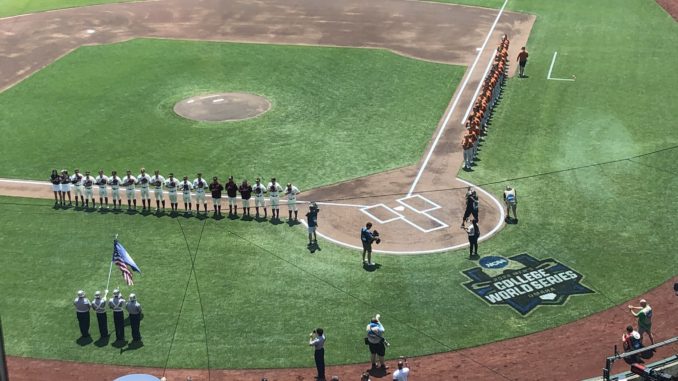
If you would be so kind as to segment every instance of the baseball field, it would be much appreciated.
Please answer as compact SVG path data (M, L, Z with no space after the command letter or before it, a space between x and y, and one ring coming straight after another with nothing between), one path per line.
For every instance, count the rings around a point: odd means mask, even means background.
M512 380L578 379L596 376L626 325L635 322L625 305L645 296L654 308L655 337L660 340L678 335L676 298L666 290L676 278L678 216L678 140L676 106L678 23L653 0L548 1L526 0L461 0L434 2L395 0L317 2L278 0L238 2L167 0L132 2L92 1L46 2L10 0L0 5L0 75L0 195L0 291L0 310L11 379L108 379L142 370L154 374L197 379L313 379L313 357L306 340L312 328L325 328L328 372L352 380L370 363L363 330L373 314L380 313L390 344L386 358L413 357L415 379ZM278 179L301 188L300 200L321 203L319 251L308 251L305 224L244 219L107 212L54 207L47 179L51 168L91 170L147 169L190 176ZM92 322L93 341L80 339L72 302L79 288L91 295L105 288L116 233L142 270L128 287L114 268L110 287L136 293L144 308L143 345L100 339ZM512 39L511 66L521 44L530 52L525 78L509 77L472 172L460 171L461 119L484 72L486 60L505 32ZM378 224L387 253L376 253L377 268L361 267L358 231L377 204L386 210L415 196L441 207L428 214L446 226L432 233L400 222ZM576 274L576 282L524 302L494 303L480 289L500 279L483 257L509 261L513 267ZM171 108L183 98L221 92L247 92L265 97L273 107L253 119L217 123L193 121L176 116ZM463 180L484 191L480 214L484 236L480 246L481 260L468 260L458 198L467 188ZM510 183L518 191L518 224L503 224L501 205L493 203ZM675 354L676 345L657 350L657 359ZM100 373L95 378L78 376L76 368Z

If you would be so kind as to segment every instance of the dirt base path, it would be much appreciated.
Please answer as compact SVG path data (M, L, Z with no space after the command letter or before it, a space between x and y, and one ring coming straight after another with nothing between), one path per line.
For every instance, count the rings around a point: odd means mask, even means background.
M453 380L476 381L501 380L530 381L535 380L578 380L601 375L606 357L613 354L613 345L619 345L624 326L635 322L625 305L639 303L635 298L610 309L572 323L538 333L464 350L414 358L410 360L413 380L449 381ZM314 381L315 369L232 370L201 370L142 368L10 357L7 362L11 381L60 380L83 381L111 380L124 375L134 373L147 373L158 377L165 376L171 381L183 381L190 375L194 381L258 381L265 376L271 381ZM673 317L678 316L678 297L674 295L672 285L678 277L643 295L655 310L653 329L656 340L663 340L678 335L678 328ZM369 365L368 361L364 364L328 367L327 375L339 375L341 380L358 380L359 376ZM677 344L657 350L651 362L675 354L678 348ZM391 380L391 373L395 364L391 360L389 374L375 374L372 380ZM628 370L628 366L622 361L617 361L613 369L615 373ZM309 368L313 358L309 352Z

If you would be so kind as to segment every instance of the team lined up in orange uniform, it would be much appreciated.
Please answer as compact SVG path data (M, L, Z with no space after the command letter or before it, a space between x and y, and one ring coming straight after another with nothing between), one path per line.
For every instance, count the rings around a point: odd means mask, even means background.
M464 161L464 170L471 170L475 159L477 155L477 149L479 142L487 133L487 126L489 118L498 99L505 79L508 65L508 56L509 40L506 34L504 35L496 51L493 65L487 76L485 77L483 87L474 104L473 109L466 122L466 126L467 132L464 136L461 143L463 149Z

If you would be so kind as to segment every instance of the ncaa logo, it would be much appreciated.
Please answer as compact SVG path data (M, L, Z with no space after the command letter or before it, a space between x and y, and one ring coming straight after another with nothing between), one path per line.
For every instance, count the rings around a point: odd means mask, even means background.
M509 262L506 258L498 256L489 256L480 258L479 263L481 267L489 269L499 269L503 268L507 266Z

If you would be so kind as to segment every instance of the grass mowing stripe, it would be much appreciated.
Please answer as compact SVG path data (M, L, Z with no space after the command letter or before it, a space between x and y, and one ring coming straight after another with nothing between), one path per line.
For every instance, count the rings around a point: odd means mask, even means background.
M183 228L179 220L177 218L177 222L179 226L185 242L187 251L191 262L191 267L180 307L180 312L177 316L176 323L170 344L164 368L163 375L168 367L168 364L181 317L184 304L192 276L196 276L196 288L197 286L197 275L195 272L195 258L196 258L200 242L202 238L202 232L204 231L205 221L203 221L201 231L195 251L195 254L192 254L188 241ZM206 327L204 315L204 311L202 314L203 322L203 327ZM201 308L202 313L202 303L200 300L199 287L198 289L198 295ZM207 340L205 340L205 344L208 355L209 353ZM208 365L209 370L209 356L207 357ZM205 337L206 335L206 328L205 329Z

